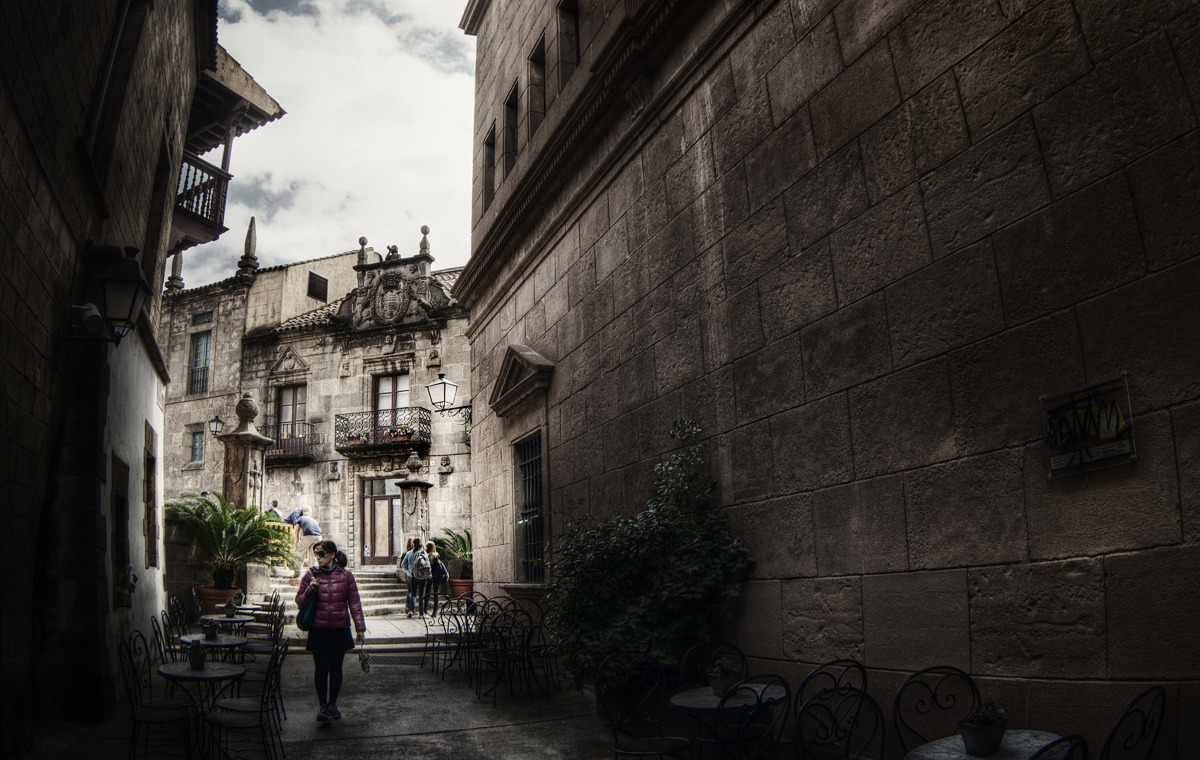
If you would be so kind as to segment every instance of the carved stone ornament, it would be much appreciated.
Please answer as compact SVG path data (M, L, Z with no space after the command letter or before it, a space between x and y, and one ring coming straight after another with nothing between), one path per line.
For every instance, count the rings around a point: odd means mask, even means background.
M380 324L395 324L401 321L406 315L409 309L411 298L408 285L400 273L388 272L380 275L375 284L371 296L372 313L375 321Z

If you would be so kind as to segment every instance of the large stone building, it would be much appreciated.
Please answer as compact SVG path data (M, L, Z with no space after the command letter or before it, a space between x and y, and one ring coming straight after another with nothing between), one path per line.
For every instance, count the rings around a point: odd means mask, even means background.
M1197 587L1200 583L1200 350L1200 131L1200 8L1195 3L1087 0L731 0L725 1L470 0L461 26L477 39L472 254L454 293L471 311L472 383L481 401L474 410L476 586L491 590L538 580L539 537L511 529L536 514L551 542L577 510L623 514L645 501L672 419L689 415L704 427L722 503L758 561L731 634L753 658L753 669L797 678L818 662L852 656L869 666L871 690L886 705L906 672L943 662L967 668L1019 725L1084 734L1098 745L1127 700L1147 683L1167 684L1167 721L1156 756L1184 756L1198 741L1191 712L1200 707Z
M0 710L0 757L17 757L31 747L40 720L96 721L120 704L117 643L164 607L161 523L162 396L168 375L155 328L166 257L221 235L230 144L236 136L283 115L279 107L217 43L217 0L152 3L148 0L34 1L0 3L0 347L3 353L4 408L0 416L0 502L6 528L6 578L0 589L3 695ZM198 157L225 145L225 167L212 166ZM145 296L144 302L116 299L119 284Z
M448 295L461 269L433 271L428 238L423 236L415 255L402 257L394 246L384 258L360 240L360 249L332 256L259 269L253 220L238 273L224 281L188 290L174 289L164 298L161 327L169 370L178 381L167 387L163 485L167 496L222 489L223 447L209 432L209 419L233 420L235 403L247 392L259 403L258 431L274 440L266 449L263 472L251 472L253 501L263 509L276 499L285 517L294 508L309 507L326 535L347 551L352 567L395 564L407 536L438 537L444 528L470 528L470 430L463 417L437 414L424 387L442 375L459 385L455 406L470 406L467 312ZM191 586L197 579L171 576L167 588Z

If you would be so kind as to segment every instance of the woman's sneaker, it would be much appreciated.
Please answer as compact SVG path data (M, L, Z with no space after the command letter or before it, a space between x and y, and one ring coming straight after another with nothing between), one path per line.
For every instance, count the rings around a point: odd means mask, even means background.
M323 722L334 719L329 710L330 706L328 705L322 705L319 710L316 716L316 721Z
M327 712L330 718L335 719L333 720L341 719L341 714L335 703L330 703L327 707Z

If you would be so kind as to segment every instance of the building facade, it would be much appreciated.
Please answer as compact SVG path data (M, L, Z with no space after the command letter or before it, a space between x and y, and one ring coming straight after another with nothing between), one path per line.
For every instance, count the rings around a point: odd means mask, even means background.
M150 617L164 608L162 520L163 392L169 379L156 325L166 258L220 233L229 173L198 158L284 113L218 44L216 0L156 3L145 0L101 0L87 2L4 2L0 12L0 326L5 398L0 427L3 511L9 534L8 578L0 591L3 688L0 712L0 756L19 757L33 745L41 719L93 722L109 714L122 699L117 650L133 629L149 630Z
M472 255L453 292L471 311L472 384L476 390L473 510L476 586L490 591L542 581L529 562L579 511L622 515L645 501L673 419L690 416L704 428L720 499L758 562L730 632L761 672L782 672L794 683L816 663L847 656L866 663L874 696L887 705L906 672L944 662L970 670L986 694L1008 706L1013 725L1083 733L1098 746L1128 698L1150 682L1167 685L1167 721L1156 756L1184 756L1197 739L1186 715L1199 704L1200 654L1190 633L1200 621L1190 590L1199 583L1200 373L1198 287L1200 283L1200 8L1196 4L1073 0L774 0L683 3L676 0L470 0L461 27L477 39ZM538 514L543 539L511 529Z
M424 387L442 374L459 385L455 406L470 406L467 312L448 295L461 269L433 271L428 238L423 236L416 255L402 258L394 245L383 258L362 239L359 251L261 269L256 265L253 222L238 274L219 283L171 293L163 300L162 325L168 367L182 380L167 387L163 482L167 497L221 488L224 451L207 424L216 417L231 419L234 405L247 392L259 403L258 431L274 440L267 449L259 488L263 510L276 500L283 515L306 506L322 527L323 535L345 549L353 567L395 566L408 536L434 537L446 529L470 528L470 429L463 419L437 414ZM168 578L168 587L192 585L193 578Z

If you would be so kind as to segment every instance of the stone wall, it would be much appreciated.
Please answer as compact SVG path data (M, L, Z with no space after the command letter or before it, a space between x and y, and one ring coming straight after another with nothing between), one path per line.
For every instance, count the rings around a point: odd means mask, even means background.
M476 583L483 587L512 580L513 443L539 423L547 429L553 532L578 511L625 513L644 501L672 419L689 415L704 427L718 489L739 535L760 559L730 631L762 671L782 672L795 683L815 662L850 655L867 663L873 692L886 706L906 671L943 662L968 668L1020 725L1085 734L1097 749L1126 701L1149 681L1168 684L1168 718L1156 757L1184 756L1197 737L1186 716L1200 704L1200 661L1188 639L1199 615L1186 596L1200 579L1196 523L1200 356L1192 344L1200 329L1200 213L1200 10L1194 2L948 0L696 3L661 34L647 20L673 4L616 5L581 36L582 61L507 174L497 166L494 202L483 209L481 144L541 34L556 35L555 3L491 4L478 24L474 254L455 295L472 309L472 381L482 399L492 392L508 345L525 344L557 364L544 408L499 418L477 405L475 432ZM1127 372L1137 462L1075 477L1049 479L1042 400L1120 376ZM629 26L653 40L640 73L619 54Z

